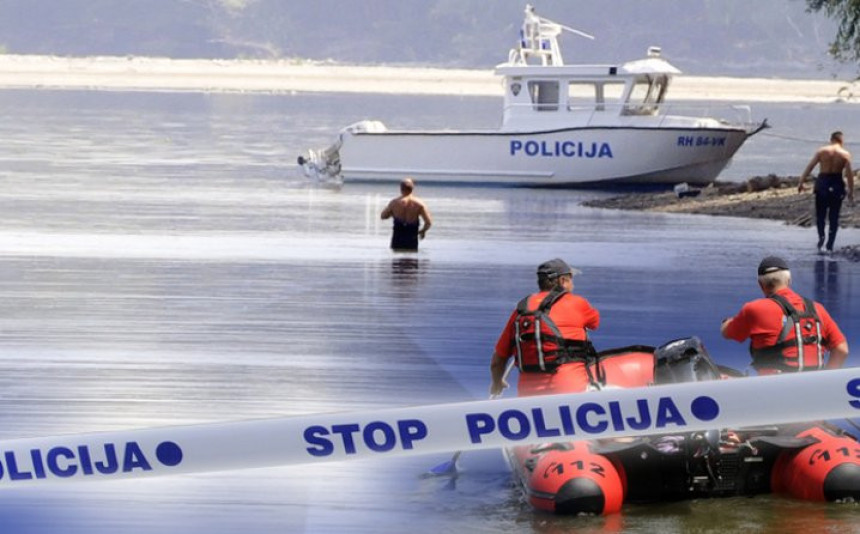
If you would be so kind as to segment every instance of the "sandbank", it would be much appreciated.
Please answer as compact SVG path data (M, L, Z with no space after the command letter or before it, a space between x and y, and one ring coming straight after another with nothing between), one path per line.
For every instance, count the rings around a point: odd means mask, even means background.
M141 57L68 57L0 54L0 89L65 89L200 92L292 93L307 92L327 92L487 96L502 96L501 81L490 68L484 70L375 66L355 66L282 60L193 60ZM851 82L835 80L794 80L762 78L703 77L682 75L675 79L670 94L671 100L698 100L826 103L844 100L839 92Z

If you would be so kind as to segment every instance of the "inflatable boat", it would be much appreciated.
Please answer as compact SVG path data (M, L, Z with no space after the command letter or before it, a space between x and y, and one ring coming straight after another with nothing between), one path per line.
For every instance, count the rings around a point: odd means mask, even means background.
M855 437L836 426L822 421L779 426L736 429L716 429L706 432L682 433L639 438L525 445L505 449L505 455L526 500L536 509L561 514L611 514L619 511L624 503L641 503L681 499L774 493L811 501L860 501L860 444ZM675 340L660 347L632 346L600 352L588 367L595 388L642 387L659 384L710 380L741 379L742 374L729 368L714 365L698 337Z

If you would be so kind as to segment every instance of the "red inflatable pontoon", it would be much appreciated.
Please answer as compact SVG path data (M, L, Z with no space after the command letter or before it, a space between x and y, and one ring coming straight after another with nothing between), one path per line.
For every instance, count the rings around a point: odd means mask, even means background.
M612 514L619 511L624 503L757 494L772 492L809 501L860 501L860 444L853 436L826 421L788 425L674 434L627 439L540 444L513 447L505 451L515 477L529 503L538 510L562 514ZM660 347L632 346L600 352L588 368L592 380L600 387L645 387L656 384L737 378L742 373L713 364L698 337L672 341Z

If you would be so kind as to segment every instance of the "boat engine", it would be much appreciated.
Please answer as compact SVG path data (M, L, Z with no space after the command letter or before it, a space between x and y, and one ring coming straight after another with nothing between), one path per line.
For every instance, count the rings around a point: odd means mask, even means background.
M319 182L338 183L342 182L340 150L343 144L344 136L363 133L380 133L388 130L382 122L373 120L364 120L349 125L341 130L336 141L327 148L318 150L310 149L303 155L298 156L297 162L306 177Z
M708 380L721 379L721 373L718 367L713 363L700 338L694 336L675 340L658 347L655 352L655 376L657 384L671 383L694 382Z

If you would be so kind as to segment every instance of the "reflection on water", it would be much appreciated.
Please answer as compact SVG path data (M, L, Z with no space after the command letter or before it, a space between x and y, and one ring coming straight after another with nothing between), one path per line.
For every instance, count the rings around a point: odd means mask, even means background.
M814 265L815 283L814 289L815 293L814 299L822 304L834 315L839 316L840 297L839 262L829 257L823 257L816 260Z
M581 200L603 192L421 187L434 215L434 229L417 254L397 255L388 250L390 228L377 218L392 188L366 185L323 190L301 182L292 161L301 148L327 144L332 131L392 103L403 115L441 127L465 122L484 100L457 100L454 112L440 99L370 99L366 110L355 97L307 95L274 97L27 92L9 92L1 99L0 156L5 172L0 201L4 216L0 236L0 439L487 398L489 352L514 304L533 289L535 265L558 255L582 270L576 286L602 313L602 325L592 338L599 349L635 344L655 345L698 334L718 363L743 368L749 358L745 347L721 339L718 321L758 294L753 270L762 256L776 252L792 263L796 289L826 303L855 347L860 318L857 265L818 258L808 251L807 230L767 222L605 211L580 207ZM656 532L790 531L796 527L856 531L857 507L803 503L763 497L636 506L610 518L559 518L533 512L514 491L498 450L463 454L464 472L454 485L429 483L418 476L451 455L267 469L6 492L0 506L3 530L17 533L264 532ZM858 231L846 229L840 239L860 241Z
M392 279L395 284L407 287L413 287L418 281L421 270L421 261L415 256L399 254L391 261L391 268ZM426 271L428 267L425 260L424 270Z

